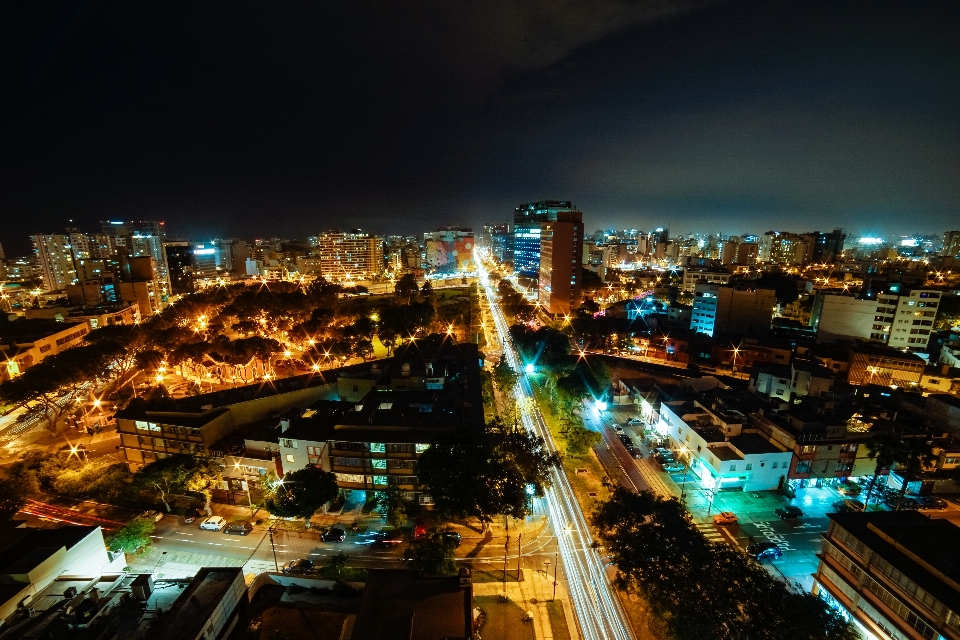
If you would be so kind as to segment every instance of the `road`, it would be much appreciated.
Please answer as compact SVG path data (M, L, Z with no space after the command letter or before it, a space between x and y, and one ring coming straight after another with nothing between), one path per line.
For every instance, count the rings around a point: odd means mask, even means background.
M593 541L588 524L563 471L556 468L552 473L552 485L546 496L549 521L554 530L573 608L579 624L581 637L586 640L615 639L628 639L633 637L629 622L618 598L611 586L601 558L591 547ZM518 399L533 398L533 392L508 332L509 326L498 304L496 295L478 256L477 261L481 286L485 289L493 321L505 356L511 366L520 376L515 392ZM522 414L522 420L525 428L543 438L551 451L556 449L552 436L538 411Z

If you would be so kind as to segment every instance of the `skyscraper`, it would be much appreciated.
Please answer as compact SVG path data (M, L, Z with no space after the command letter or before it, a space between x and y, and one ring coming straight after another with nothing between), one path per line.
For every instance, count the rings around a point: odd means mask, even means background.
M551 200L524 204L515 208L514 219L514 269L517 274L526 278L538 278L540 271L540 243L542 226L544 222L556 221L559 212L571 212L576 211L573 207L571 201L556 201Z
M194 291L192 272L193 249L189 242L164 242L164 252L168 267L169 278L172 295L180 295L190 293Z
M63 290L76 280L76 271L69 236L62 234L38 234L30 236L33 245L44 286L48 290Z
M583 246L583 224L581 211L556 211L556 219L542 223L539 241L540 246L539 275L538 279L540 304L552 315L569 314L572 309L578 306L581 289L581 269Z
M954 231L948 231L943 234L943 244L940 252L940 256L949 257L960 257L960 230L956 230Z

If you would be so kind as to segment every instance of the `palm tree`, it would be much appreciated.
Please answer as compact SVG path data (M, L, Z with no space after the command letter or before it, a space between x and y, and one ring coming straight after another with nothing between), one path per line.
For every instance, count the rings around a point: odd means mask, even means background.
M872 434L866 444L871 458L876 458L875 468L864 503L868 505L873 494L882 469L891 467L903 446L903 441L897 436L887 431L879 431Z
M911 438L902 441L902 446L895 454L894 460L897 464L897 469L903 479L898 498L896 510L900 510L910 477L920 472L925 468L931 466L936 459L930 442L921 438Z

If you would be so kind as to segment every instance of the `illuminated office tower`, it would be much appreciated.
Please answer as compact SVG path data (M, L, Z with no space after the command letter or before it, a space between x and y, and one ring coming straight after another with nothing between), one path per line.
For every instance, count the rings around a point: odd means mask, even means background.
M549 313L556 315L569 315L572 309L578 307L581 290L581 278L583 243L583 230L582 213L578 211L557 211L555 220L542 223L540 238L540 251L538 283L540 305Z

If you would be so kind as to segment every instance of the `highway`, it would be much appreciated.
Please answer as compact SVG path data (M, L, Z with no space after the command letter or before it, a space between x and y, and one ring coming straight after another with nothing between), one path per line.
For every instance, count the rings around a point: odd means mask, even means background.
M552 471L552 486L546 493L549 520L557 536L560 556L567 579L572 606L580 627L580 635L584 640L625 639L633 638L629 622L618 598L610 584L600 555L590 547L593 542L587 521L562 469ZM478 256L476 262L480 276L480 284L485 289L491 314L506 358L511 366L520 376L514 392L518 399L533 398L533 393L522 363L513 347L508 324L498 304L496 294ZM531 403L534 412L522 414L522 421L526 429L542 437L550 450L556 450L556 445L535 404Z

